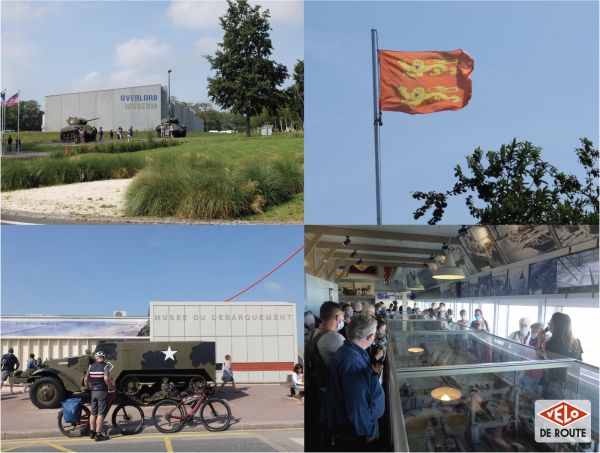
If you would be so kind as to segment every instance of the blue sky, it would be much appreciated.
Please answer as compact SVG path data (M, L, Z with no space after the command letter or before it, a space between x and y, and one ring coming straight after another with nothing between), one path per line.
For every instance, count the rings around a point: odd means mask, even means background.
M307 177L305 204L305 223L361 224L376 223L370 28L379 29L379 48L391 50L451 50L462 48L474 58L473 95L469 105L463 110L412 116L396 112L384 112L382 135L383 224L416 223L411 214L420 204L410 196L411 191L448 190L454 182L454 167L479 145L485 150L496 150L513 139L528 140L544 149L542 157L561 169L581 176L574 152L580 137L586 136L598 144L598 2L434 2L307 2L305 6L305 173ZM442 223L459 224L473 222L462 198L450 202ZM418 223L425 223L429 217L422 217Z
M2 225L2 314L98 315L112 316L114 310L126 310L129 315L147 316L149 301L223 301L263 276L303 244L303 226L154 226L51 226L29 227ZM298 333L303 321L304 282L303 253L301 252L259 285L232 301L287 301L297 303Z
M43 107L45 95L90 90L116 88L158 83L167 84L167 69L172 68L171 93L181 100L193 102L209 101L206 95L206 80L210 73L210 67L203 55L214 53L223 33L217 19L226 12L226 3L222 1L150 1L80 1L52 2L6 1L2 0L2 89L6 88L10 96L20 88L23 100L36 99ZM278 2L266 1L258 3L271 10L272 39L274 48L273 58L291 70L297 59L303 59L303 7L300 1Z

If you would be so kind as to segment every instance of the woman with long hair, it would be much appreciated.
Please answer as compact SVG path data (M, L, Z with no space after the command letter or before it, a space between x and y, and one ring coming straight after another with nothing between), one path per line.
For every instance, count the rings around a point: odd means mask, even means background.
M546 346L547 351L573 358L578 360L582 360L582 349L580 341L573 336L571 326L571 320L568 314L557 312L553 314L548 324L548 328L552 333L552 337L548 342ZM561 399L565 398L565 386L567 375L567 368L556 368L545 370L542 380L542 396L546 399Z

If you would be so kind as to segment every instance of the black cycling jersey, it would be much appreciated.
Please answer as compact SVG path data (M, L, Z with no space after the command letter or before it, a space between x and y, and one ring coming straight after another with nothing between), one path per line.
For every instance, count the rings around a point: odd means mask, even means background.
M97 391L108 391L108 386L104 380L104 376L109 374L109 365L104 362L97 362L90 365L87 371L89 378L92 390Z

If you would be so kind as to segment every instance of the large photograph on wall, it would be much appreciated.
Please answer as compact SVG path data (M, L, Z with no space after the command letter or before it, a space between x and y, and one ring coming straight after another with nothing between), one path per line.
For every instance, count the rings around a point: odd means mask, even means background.
M559 293L594 292L598 292L599 272L599 264L598 255L596 250L589 250L583 252L561 257L557 259L557 287Z
M546 225L492 225L487 227L490 231L502 253L508 262L514 262L537 256L555 249L556 244L549 227Z
M556 258L550 259L536 263L532 263L529 268L529 295L552 294L556 294L556 287L557 267Z
M503 296L507 295L508 291L507 270L501 271L495 271L492 275L492 294L490 295L497 296Z
M487 297L492 295L492 276L493 275L489 274L484 276L479 277L479 287L478 296L481 297Z
M128 337L149 336L148 325L148 318L119 318L103 319L73 318L69 319L45 317L39 319L32 317L4 317L0 324L1 331L3 336L20 337L76 337L107 338Z
M528 294L528 282L529 266L523 266L520 268L515 268L509 269L508 273L507 286L507 295L524 295Z

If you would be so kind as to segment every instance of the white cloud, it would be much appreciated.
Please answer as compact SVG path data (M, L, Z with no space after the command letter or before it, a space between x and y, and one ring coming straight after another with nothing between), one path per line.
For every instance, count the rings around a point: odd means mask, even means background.
M189 28L218 27L218 18L226 12L227 7L227 3L223 1L180 1L176 0L171 2L168 9L167 14L174 25Z
M221 41L222 37L211 36L207 36L199 39L194 42L194 46L200 55L213 54L218 48L217 44Z
M40 18L45 16L53 9L62 8L62 5L55 2L37 2L34 4L28 1L20 0L18 1L10 1L2 2L3 14L5 18L9 20L11 24L20 23L30 23L32 19Z
M167 15L175 26L179 26L187 28L220 28L218 19L226 13L228 4L224 1L185 1L175 0L170 3ZM262 8L260 10L269 9L271 14L271 20L272 24L279 23L298 23L302 24L304 19L304 6L302 1L275 0L267 1L259 1L253 0L250 4L259 4Z
M267 292L274 293L275 293L279 292L283 290L283 286L275 282L265 282L264 286Z
M165 43L161 42L156 38L136 38L116 45L115 52L116 53L114 62L116 67L125 68L134 68L138 69L154 65L169 55L170 50L170 46Z

